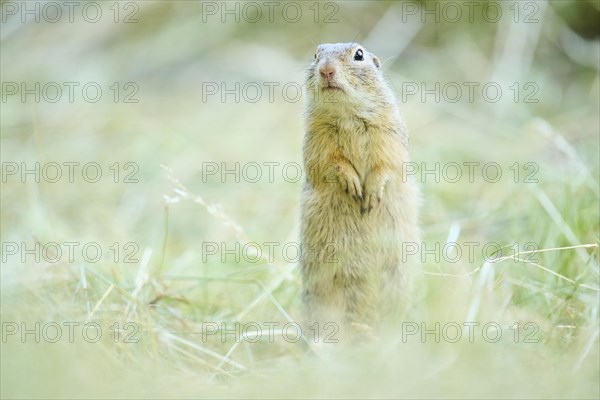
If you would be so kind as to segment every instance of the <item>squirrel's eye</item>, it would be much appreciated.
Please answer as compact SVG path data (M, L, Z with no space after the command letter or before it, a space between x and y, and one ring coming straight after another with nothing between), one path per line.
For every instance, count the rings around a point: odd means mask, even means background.
M314 57L315 61L317 59L317 55L315 52Z
M359 61L363 61L364 59L363 55L363 51L364 50L361 49L357 50L354 56L354 60Z

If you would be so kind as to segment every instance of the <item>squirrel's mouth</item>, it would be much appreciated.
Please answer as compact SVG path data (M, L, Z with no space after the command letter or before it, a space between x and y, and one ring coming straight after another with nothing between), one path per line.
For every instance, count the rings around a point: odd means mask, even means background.
M321 88L322 91L343 91L341 87L337 86L335 83L328 81L324 82L323 81Z

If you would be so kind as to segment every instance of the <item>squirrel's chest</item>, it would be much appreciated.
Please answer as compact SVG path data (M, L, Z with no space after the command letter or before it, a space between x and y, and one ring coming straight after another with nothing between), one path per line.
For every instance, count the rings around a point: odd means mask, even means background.
M355 121L352 121L346 124L342 123L339 124L339 130L336 134L334 139L340 151L353 165L362 177L369 171L377 155L377 137L367 126Z

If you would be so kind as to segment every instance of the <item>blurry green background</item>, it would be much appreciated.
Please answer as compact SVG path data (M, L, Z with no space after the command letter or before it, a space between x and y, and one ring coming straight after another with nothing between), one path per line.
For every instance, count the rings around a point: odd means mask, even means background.
M32 337L9 336L2 344L1 397L368 397L532 397L597 398L599 394L598 252L599 228L599 1L417 2L275 2L272 17L265 3L180 1L78 2L70 22L66 3L2 1L0 156L5 174L10 165L79 162L72 184L65 174L58 183L3 174L1 196L1 316L3 323L98 322L106 333L100 342L35 343ZM283 257L279 246L272 260L202 258L202 243L215 242L234 248L236 244L298 241L300 182L283 179L282 165L301 162L303 96L293 102L318 43L358 41L382 60L384 74L395 92L410 131L411 160L430 169L455 162L499 163L504 176L496 183L487 182L476 168L473 183L465 177L456 183L417 174L423 194L421 218L424 241L430 246L452 242L500 243L509 255L532 248L549 250L535 255L536 264L510 259L485 265L482 255L452 263L428 258L419 268L411 322L496 321L506 330L501 342L401 343L399 334L387 336L376 345L323 358L312 356L299 344L201 341L202 322L286 322L300 317L298 265ZM73 261L45 262L6 253L6 243L42 245L51 242L98 243L104 251L100 262L85 262L78 247ZM265 176L257 182L205 174L208 163L229 167L278 162L272 183ZM131 321L139 325L138 344L113 343L108 326ZM22 102L20 84L32 88L56 81L64 90L56 103L28 94ZM539 344L514 343L509 325L535 322ZM232 95L206 95L207 84L234 86L249 87L237 103ZM98 162L104 175L96 184L82 180L81 165ZM80 89L91 81L103 88L99 102L85 102ZM452 88L438 99L422 91L455 82L463 91L457 102ZM498 102L486 101L480 89L490 81L503 89ZM64 82L79 83L70 102ZM533 162L537 183L525 181ZM137 184L123 181L135 168ZM478 84L471 102L466 84ZM510 167L517 163L520 174L516 183ZM110 247L116 242L121 252L116 260ZM263 94L253 103L254 90L258 85ZM24 8L39 10L39 15L22 13ZM136 262L123 262L131 250ZM272 101L266 85L275 85ZM55 19L56 3L64 14ZM121 174L114 183L114 164ZM20 92L8 93L15 82Z

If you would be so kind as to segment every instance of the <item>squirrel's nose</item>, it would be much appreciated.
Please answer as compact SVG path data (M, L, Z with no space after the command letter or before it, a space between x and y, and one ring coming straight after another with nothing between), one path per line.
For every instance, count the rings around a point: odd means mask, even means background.
M320 68L320 73L323 78L327 80L331 80L334 76L336 72L336 71L335 67L331 64L329 63L325 63L327 64L323 64Z

